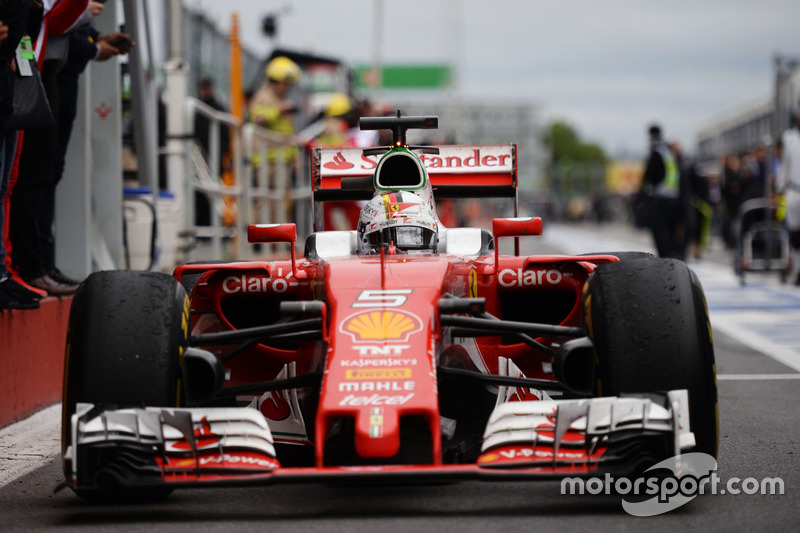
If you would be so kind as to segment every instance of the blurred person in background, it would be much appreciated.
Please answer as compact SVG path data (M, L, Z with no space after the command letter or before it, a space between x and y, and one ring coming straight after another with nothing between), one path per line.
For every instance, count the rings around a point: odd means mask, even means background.
M267 150L267 163L270 167L268 188L273 191L276 185L274 181L276 174L275 165L280 163L288 166L289 176L288 188L294 188L297 183L299 149L294 140L295 130L295 115L298 109L288 96L293 87L300 79L301 69L295 62L285 56L278 56L269 61L265 70L265 78L261 86L254 94L250 103L248 114L248 120L264 128L286 136L286 140L280 143L271 143ZM286 210L290 217L294 211L294 203L287 189L285 198ZM255 168L263 164L256 153L251 162Z
M350 135L351 131L350 126L357 112L350 97L343 93L333 93L328 98L322 111L322 116L319 122L320 128L319 133L307 144L312 148L316 147L321 148L338 149L355 147L355 138ZM324 212L324 224L326 230L356 230L364 202L352 201L334 201L327 202Z
M696 221L695 212L692 206L692 183L694 172L694 166L690 159L684 154L682 148L678 142L672 141L669 146L677 165L679 174L679 191L675 232L675 245L678 258L685 260L691 237L694 233Z
M714 218L715 207L718 200L714 201L714 187L718 187L718 173L715 166L706 165L701 167L696 165L691 173L690 180L691 209L693 213L694 223L689 238L689 254L691 258L699 260L709 244L711 231ZM718 197L718 189L716 192Z
M800 133L797 122L793 127L783 133L781 141L781 161L776 188L776 192L785 195L786 203L785 223L789 233L790 249L790 279L796 285L800 285ZM800 110L798 110L798 123L800 123Z
M669 147L663 140L661 127L657 125L651 125L648 131L650 149L646 163L642 182L642 186L652 200L652 219L650 227L659 257L683 259L681 246L678 244L677 235L682 211L680 201L680 173L676 159Z
M287 97L292 88L299 80L301 73L299 66L287 57L278 56L272 59L268 64L265 70L266 77L260 88L254 94L249 109L249 121L270 130L289 136L295 135L294 115L297 111L295 104ZM296 145L282 147L278 149L274 148L268 151L268 157L270 164L279 161L292 164L299 154Z
M194 129L195 139L203 151L205 157L208 161L211 148L210 144L211 128L215 124L211 119L200 113L196 113L194 119ZM227 112L226 108L217 98L213 79L204 76L198 84L198 99L205 104L218 111ZM219 130L219 155L217 171L220 177L231 165L230 129L225 125L220 125ZM195 224L206 226L211 225L211 206L208 196L199 190L195 190L194 196L195 200Z
M351 114L348 135L353 146L363 148L378 146L380 139L380 130L360 130L360 119L363 117L369 117L376 116L377 112L372 103L369 99L364 98L357 102L354 113Z
M724 156L723 163L722 190L722 201L724 205L724 214L722 231L724 240L728 248L736 248L735 224L740 214L740 208L745 201L761 196L762 192L758 190L758 186L749 168L742 165L742 158L735 155Z
M55 217L55 191L63 176L67 149L71 136L73 124L77 115L79 78L90 61L104 61L128 52L133 45L128 34L117 32L102 34L93 26L93 19L101 14L105 8L103 3L92 1L73 29L63 35L49 38L49 50L53 51L56 42L60 49L57 54L48 54L46 61L53 59L58 60L57 89L53 97L58 99L54 115L56 126L56 147L55 151L53 185L46 193L39 216L40 244L44 269L53 280L66 285L77 285L79 282L66 276L56 267L54 227Z

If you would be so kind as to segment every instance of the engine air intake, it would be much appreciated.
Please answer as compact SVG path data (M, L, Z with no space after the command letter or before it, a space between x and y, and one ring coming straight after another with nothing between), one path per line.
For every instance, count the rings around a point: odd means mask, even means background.
M419 189L425 186L426 182L426 174L424 169L418 159L409 153L405 152L395 152L386 155L379 163L375 173L375 184L377 189L394 190L398 190L407 189L412 190Z

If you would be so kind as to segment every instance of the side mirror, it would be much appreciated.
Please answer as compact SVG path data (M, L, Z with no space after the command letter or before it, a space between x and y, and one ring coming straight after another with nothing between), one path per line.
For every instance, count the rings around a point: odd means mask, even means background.
M501 218L493 219L492 223L493 227L493 234L495 242L495 267L499 264L499 237L506 237L537 236L542 234L542 219L539 217L526 217L524 218ZM515 253L519 253L518 240L515 245Z
M503 218L493 219L493 235L496 241L500 237L538 236L542 234L542 219L539 217L528 217L524 218Z
M284 224L256 224L248 226L247 238L249 243L271 243L286 242L290 243L291 253L291 261L293 274L297 279L301 279L305 278L305 272L298 272L296 264L295 244L297 237L296 224L292 223Z
M256 224L248 226L247 238L249 243L266 243L289 242L294 244L296 241L296 225L293 223L287 223L285 224Z

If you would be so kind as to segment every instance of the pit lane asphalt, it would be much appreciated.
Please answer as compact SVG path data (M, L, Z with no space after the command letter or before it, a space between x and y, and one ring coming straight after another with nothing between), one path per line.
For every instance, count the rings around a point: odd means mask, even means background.
M800 515L800 432L796 406L800 393L800 375L794 363L800 336L794 314L800 306L800 290L780 284L771 275L752 275L743 289L733 276L725 249L713 248L702 262L692 263L706 289L714 331L720 396L720 431L719 475L723 486L734 478L782 478L785 495L710 494L698 497L675 511L649 518L631 517L622 510L620 496L562 495L559 482L468 482L452 485L400 487L329 487L310 484L248 488L183 490L161 503L103 506L83 503L67 490L54 494L53 489L61 479L60 464L56 457L38 469L0 488L0 531L62 530L101 531L398 531L431 531L435 530L486 531L554 530L574 532L621 531L797 531ZM574 253L651 249L647 235L627 228L546 225L543 237L522 248L537 253ZM782 324L786 316L795 326L766 328L767 324ZM765 350L763 338L773 342Z

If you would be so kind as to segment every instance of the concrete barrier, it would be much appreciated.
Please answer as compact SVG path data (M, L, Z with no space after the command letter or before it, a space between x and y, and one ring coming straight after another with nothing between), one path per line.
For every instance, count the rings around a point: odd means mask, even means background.
M52 297L42 300L40 308L35 310L0 310L0 428L21 419L44 407L61 400L65 344L68 318L72 297L57 298Z

